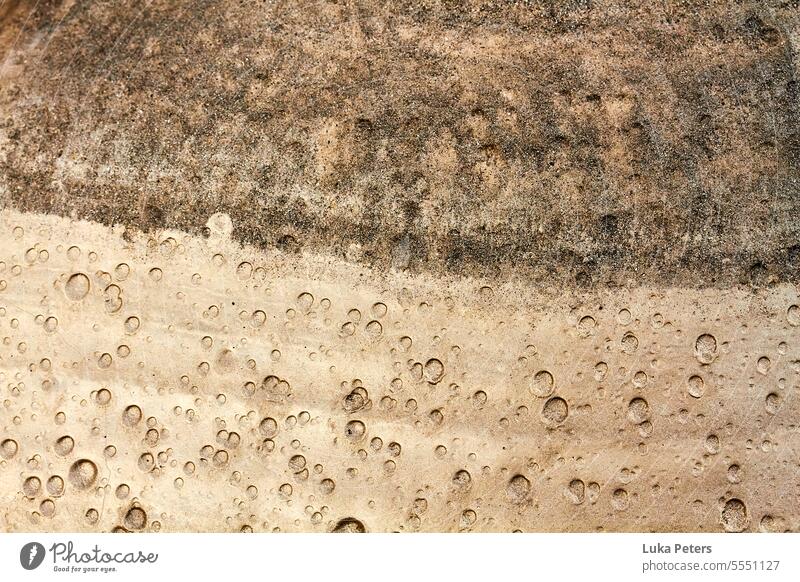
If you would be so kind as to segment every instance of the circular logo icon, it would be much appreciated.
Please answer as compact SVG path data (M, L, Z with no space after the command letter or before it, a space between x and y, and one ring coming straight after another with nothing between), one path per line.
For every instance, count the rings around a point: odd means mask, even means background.
M23 546L20 552L20 562L23 568L27 570L33 570L40 566L45 557L45 549L43 545L37 542L29 542Z

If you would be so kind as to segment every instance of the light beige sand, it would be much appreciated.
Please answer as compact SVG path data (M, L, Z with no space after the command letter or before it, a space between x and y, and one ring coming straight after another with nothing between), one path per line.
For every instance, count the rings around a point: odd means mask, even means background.
M760 292L639 288L578 294L535 290L520 283L439 279L375 273L364 267L315 256L263 252L232 243L230 218L211 216L207 240L172 231L148 237L79 221L5 211L0 216L0 378L3 392L0 419L0 528L5 531L345 531L780 531L800 528L797 437L800 318L798 288L786 284Z

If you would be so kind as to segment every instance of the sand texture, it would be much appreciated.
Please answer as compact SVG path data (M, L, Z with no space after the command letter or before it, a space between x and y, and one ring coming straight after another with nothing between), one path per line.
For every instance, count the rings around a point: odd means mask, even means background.
M606 0L420 1L0 0L0 531L368 531L777 531L800 530L800 116L800 8L797 0L619 2Z
M375 531L779 531L798 528L798 401L800 309L797 288L782 284L764 292L638 288L552 295L520 285L385 274L322 256L289 257L242 246L230 239L231 220L223 214L210 218L207 239L164 230L157 238L67 219L3 212L0 227L0 319L2 384L0 486L0 526L7 530L106 531L321 531L348 529Z

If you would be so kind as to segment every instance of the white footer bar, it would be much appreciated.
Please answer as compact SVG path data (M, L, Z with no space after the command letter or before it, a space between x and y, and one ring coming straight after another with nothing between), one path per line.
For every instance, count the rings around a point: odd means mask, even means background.
M0 580L142 580L144 576L166 581L170 577L200 576L199 580L245 580L305 580L318 579L327 582L363 580L495 580L586 579L642 580L653 579L696 580L800 580L797 536L790 534L525 534L182 534L0 534Z

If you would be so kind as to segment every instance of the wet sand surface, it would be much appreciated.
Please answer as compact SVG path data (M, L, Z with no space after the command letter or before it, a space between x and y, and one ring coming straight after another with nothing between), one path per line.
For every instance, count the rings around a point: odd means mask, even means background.
M619 3L600 0L505 2L308 2L3 0L0 11L0 530L13 531L795 531L800 527L797 425L800 420L800 94L797 81L800 14L796 1Z

